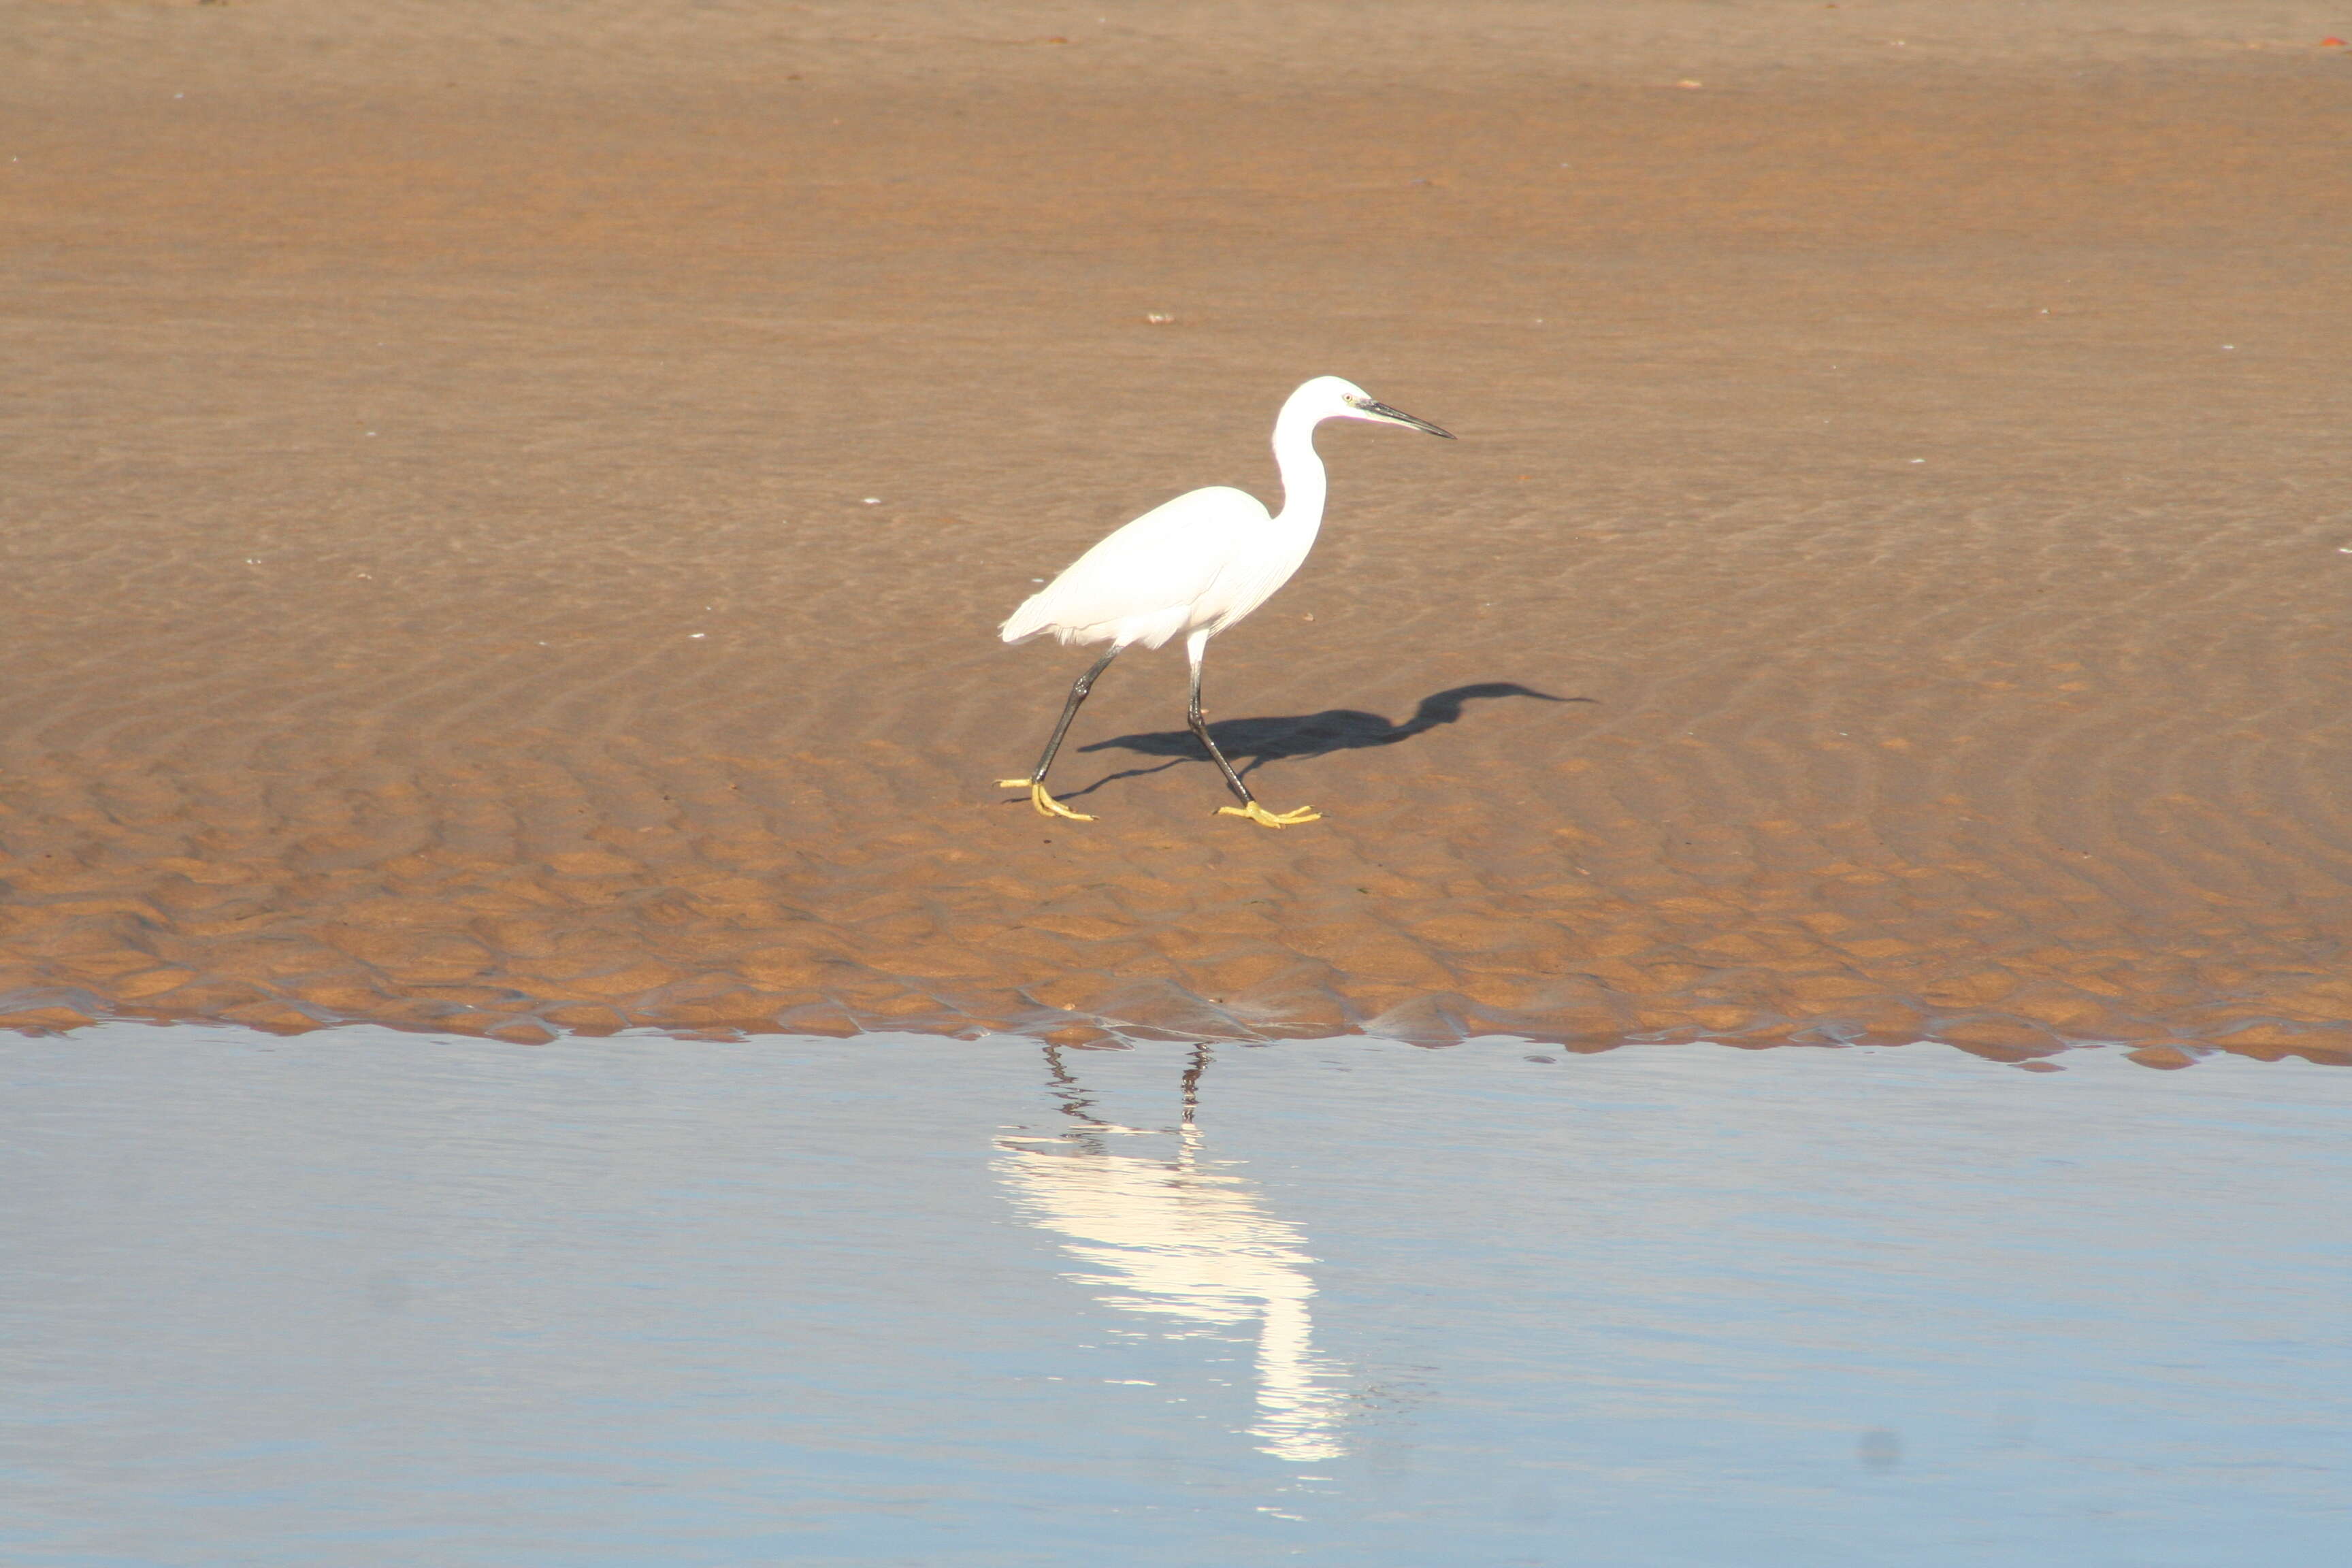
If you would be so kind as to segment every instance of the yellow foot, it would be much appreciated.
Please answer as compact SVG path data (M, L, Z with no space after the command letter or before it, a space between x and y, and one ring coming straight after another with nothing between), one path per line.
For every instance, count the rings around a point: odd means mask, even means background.
M1041 783L1026 778L1001 780L998 787L1029 790L1034 808L1042 816L1055 816L1076 821L1089 822L1096 820L1093 816L1070 810L1049 794Z
M1254 800L1245 807L1226 806L1219 808L1219 815L1229 815L1244 817L1264 826L1276 828L1320 820L1320 815L1309 807L1300 807L1286 813L1276 814L1269 812Z

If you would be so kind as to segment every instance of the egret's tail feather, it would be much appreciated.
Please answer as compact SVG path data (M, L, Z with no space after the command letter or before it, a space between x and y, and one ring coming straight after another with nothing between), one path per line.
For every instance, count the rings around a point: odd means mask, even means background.
M1017 643L1049 628L1052 617L1042 608L1040 602L1045 595L1039 595L1027 598L999 628L1002 640L1008 644Z

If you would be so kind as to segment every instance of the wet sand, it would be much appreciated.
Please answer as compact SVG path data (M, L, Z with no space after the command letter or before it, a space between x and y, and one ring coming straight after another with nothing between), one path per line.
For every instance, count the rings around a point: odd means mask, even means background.
M2001 6L870 6L174 5L0 0L15 58L0 116L7 587L0 699L0 1023L37 1030L110 1013L295 1028L353 1019L535 1039L563 1029L1024 1029L1058 1037L1515 1033L1559 1041L1940 1039L2014 1060L2101 1038L2177 1066L2205 1047L2352 1060L2352 683L2346 676L2347 268L2345 180L2352 69L2320 6L2082 5L2024 21ZM1211 657L1209 708L1267 804L1327 815L1278 835L1212 815L1223 795L1183 733L1181 659L1132 656L1105 678L1055 778L1092 825L1045 823L992 785L1030 764L1079 656L995 643L994 624L1102 531L1182 488L1223 481L1274 497L1265 429L1290 384L1330 371L1463 437L1328 428L1332 510L1307 567Z

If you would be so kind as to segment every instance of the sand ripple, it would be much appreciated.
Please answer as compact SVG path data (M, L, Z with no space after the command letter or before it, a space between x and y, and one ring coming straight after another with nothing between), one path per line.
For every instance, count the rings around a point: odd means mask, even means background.
M2045 79L1990 54L1935 79L1792 75L1723 100L1648 86L1639 47L1573 89L1463 56L1429 96L1252 94L1188 77L1187 139L1117 94L972 66L995 41L918 40L930 94L881 93L858 47L800 39L835 78L663 99L657 47L548 58L558 80L446 100L394 72L383 101L283 89L171 100L196 24L52 11L14 136L3 326L38 396L12 400L0 746L0 1026L53 1028L105 1013L307 1027L355 1018L541 1040L562 1030L1021 1030L1070 1042L1375 1033L1437 1044L1495 1030L1597 1049L1630 1038L1817 1043L1934 1037L2011 1060L2117 1039L2162 1066L2209 1048L2352 1060L2352 873L2341 378L2352 305L2322 188L2339 174L2324 63L2285 56ZM1183 729L1177 663L1135 658L1108 676L1055 778L1097 824L1045 824L992 786L1031 758L1075 662L992 641L1004 611L1110 524L1192 483L1268 484L1263 426L1284 389L1336 370L1464 434L1459 447L1335 432L1332 522L1301 579L1212 655L1210 707L1270 805L1317 805L1324 822L1276 835L1234 822Z

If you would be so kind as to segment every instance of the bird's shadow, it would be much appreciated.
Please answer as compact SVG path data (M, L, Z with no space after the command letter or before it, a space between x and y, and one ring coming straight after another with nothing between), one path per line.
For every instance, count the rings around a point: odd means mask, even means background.
M1211 721L1208 727L1216 745L1244 776L1274 761L1312 758L1339 751L1396 744L1460 720L1469 700L1516 697L1556 703L1595 703L1591 697L1555 697L1513 682L1489 681L1455 687L1423 697L1411 718L1399 724L1372 712L1334 709L1309 715L1247 718ZM1188 729L1123 735L1083 746L1084 752L1120 750L1171 759L1155 767L1134 768L1110 773L1063 798L1078 798L1118 780L1156 773L1187 761L1210 762L1209 753Z

